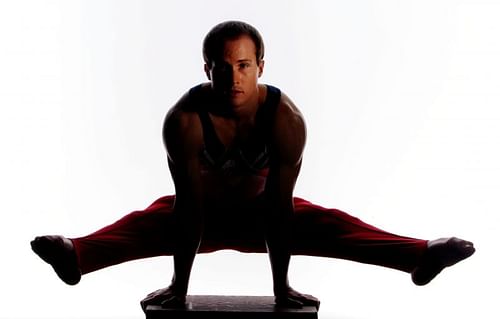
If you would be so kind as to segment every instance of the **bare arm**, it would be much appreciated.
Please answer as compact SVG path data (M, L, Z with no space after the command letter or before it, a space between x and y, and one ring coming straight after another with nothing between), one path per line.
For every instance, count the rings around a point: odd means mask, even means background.
M154 291L141 301L141 306L145 312L147 305L158 304L169 306L184 306L187 292L190 274L194 259L200 244L203 228L202 185L201 181L199 155L203 145L203 138L201 125L197 113L186 111L188 104L187 96L184 96L169 112L166 116L163 128L163 139L167 151L169 168L174 182L176 194L173 213L175 220L175 236L176 240L173 253L174 261L174 274L170 286Z
M299 111L287 97L283 96L277 111L276 121L273 129L271 161L271 166L265 189L268 211L268 218L266 230L266 242L270 259L273 276L274 293L278 304L282 304L294 306L300 306L304 304L311 304L316 306L320 303L314 297L300 294L291 288L288 281L288 269L290 258L290 249L289 244L290 240L291 218L294 210L293 201L293 192L300 169L306 137L306 127L302 116Z
M188 286L189 277L194 259L200 243L203 227L202 194L200 171L199 155L202 144L202 131L198 116L193 112L184 112L176 107L166 116L163 132L164 141L168 156L169 166L175 187L176 197L174 207L174 215L176 220L177 242L174 252L174 276L172 280L172 287L178 294L186 295Z

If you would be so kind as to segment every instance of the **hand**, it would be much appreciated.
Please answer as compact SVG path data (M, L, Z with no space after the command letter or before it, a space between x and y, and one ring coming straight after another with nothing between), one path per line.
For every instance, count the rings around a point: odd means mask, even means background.
M140 303L143 310L145 313L147 305L160 305L163 307L173 307L180 308L185 307L186 298L185 294L175 292L171 285L170 287L160 289L153 292L147 295Z
M290 287L287 287L283 292L275 293L275 301L276 305L282 307L301 308L304 306L313 306L319 309L320 301L315 297L311 295L303 294L296 291Z

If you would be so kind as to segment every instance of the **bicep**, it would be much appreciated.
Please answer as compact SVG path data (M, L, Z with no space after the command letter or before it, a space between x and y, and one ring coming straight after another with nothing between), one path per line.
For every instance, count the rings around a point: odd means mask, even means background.
M163 137L167 153L170 171L174 182L176 195L176 206L188 206L191 208L198 208L201 204L202 191L199 156L202 138L197 117L192 114L179 114L173 113L168 115L165 121L163 131Z
M271 166L270 171L266 185L266 190L276 202L275 203L283 207L283 205L287 206L292 205L292 198L295 185L301 167L303 150L305 145L306 135L306 130L305 123L302 116L296 107L293 105L284 105L278 114L273 132L273 139L271 157Z

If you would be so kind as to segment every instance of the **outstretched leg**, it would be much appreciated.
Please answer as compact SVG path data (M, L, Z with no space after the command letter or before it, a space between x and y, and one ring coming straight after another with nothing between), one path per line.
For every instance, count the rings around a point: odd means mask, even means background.
M175 230L172 211L175 196L165 196L157 200L144 210L130 213L114 223L86 236L71 239L74 246L82 274L88 273L109 266L136 259L172 254Z
M68 239L62 236L41 236L34 239L31 243L32 248L41 258L52 266L60 278L66 283L72 285L76 284L80 281L81 275L123 262L150 257L172 255L175 241L176 226L173 215L174 195L159 198L144 210L132 212L114 223L86 236ZM216 251L225 247L218 239L204 241L199 250L200 254Z
M415 284L422 285L431 281L442 269L468 257L474 252L472 243L455 238L431 241L402 236L390 233L365 223L356 218L336 209L327 209L299 198L295 198L295 208L293 236L293 254L339 258L387 267L410 273Z
M114 223L84 237L74 238L69 239L62 236L43 236L37 237L31 242L32 250L53 267L58 276L67 284L74 285L80 281L81 275L109 266L135 259L172 254L175 232L175 227L173 219L173 210L174 196L166 196L157 200L144 210L132 212ZM211 247L204 247L205 251L209 251Z
M175 195L160 197L144 210L132 212L115 222L97 231L85 236L76 238L67 238L58 235L42 236L37 237L31 242L32 250L53 267L58 276L66 283L72 285L76 284L80 281L81 275L124 262L143 258L159 256L169 256L173 254L173 246L176 241L176 229L173 211ZM208 253L223 249L233 248L232 233L242 235L242 231L238 231L227 222L212 221L207 224L206 232L199 249L198 253ZM243 244L242 249L249 252L266 252L263 239L258 236L252 236L249 241Z

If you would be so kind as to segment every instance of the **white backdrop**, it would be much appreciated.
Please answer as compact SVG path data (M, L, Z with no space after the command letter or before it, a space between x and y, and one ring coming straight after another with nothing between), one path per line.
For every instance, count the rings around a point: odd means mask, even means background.
M131 262L86 275L77 287L68 287L30 250L29 241L39 234L85 235L131 211L144 208L157 198L173 192L160 135L163 118L169 107L190 87L204 80L200 42L211 27L224 20L241 18L260 29L266 44L266 68L261 82L277 85L292 98L301 109L308 123L308 144L296 194L322 205L339 208L392 232L429 239L454 235L474 241L478 250L472 258L448 270L426 287L415 287L407 274L383 268L324 258L293 257L290 272L291 282L297 289L318 296L322 302L319 318L465 318L498 316L497 301L499 257L496 236L499 231L500 145L500 4L496 1L91 1L0 1L0 186L1 318L143 318L138 302L149 292L168 284L173 269L170 256ZM197 257L189 292L193 294L272 294L268 257L226 251Z

